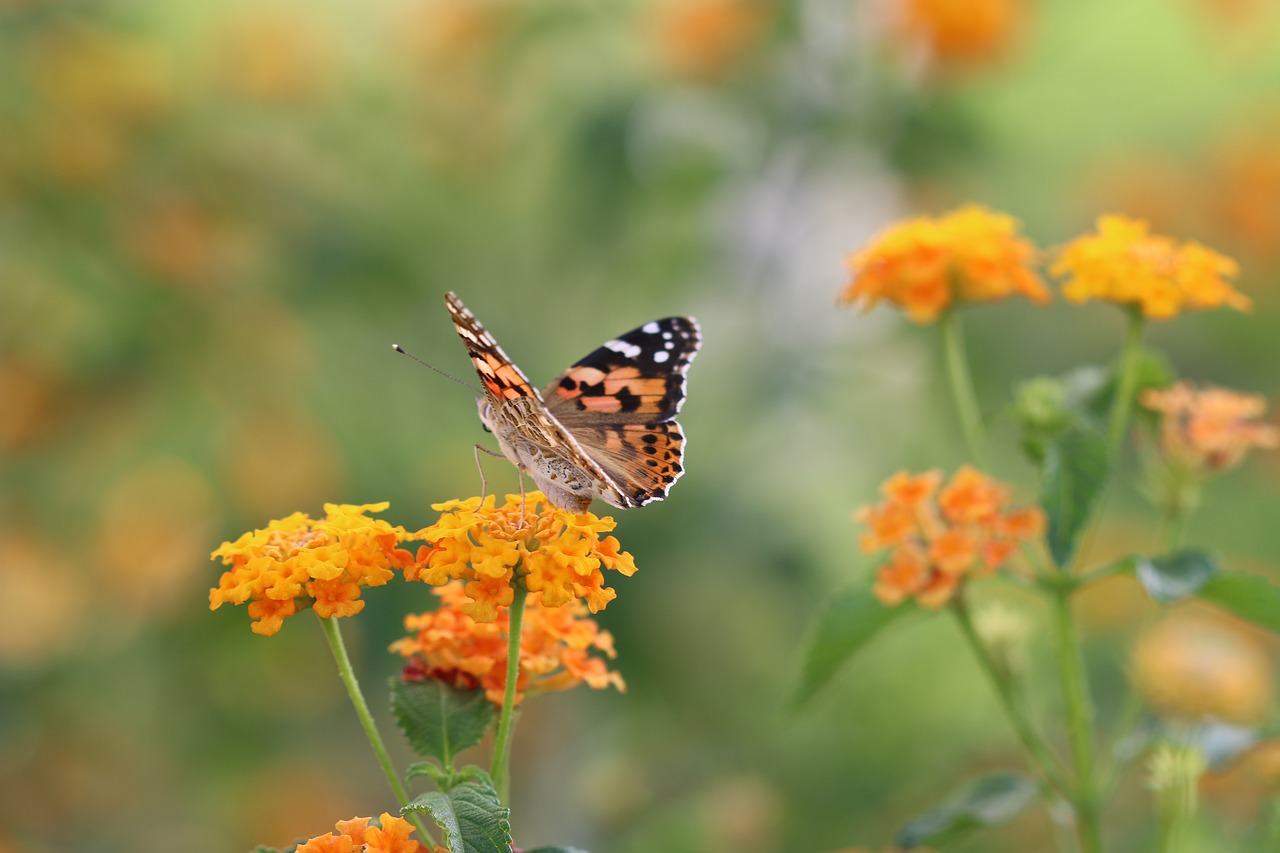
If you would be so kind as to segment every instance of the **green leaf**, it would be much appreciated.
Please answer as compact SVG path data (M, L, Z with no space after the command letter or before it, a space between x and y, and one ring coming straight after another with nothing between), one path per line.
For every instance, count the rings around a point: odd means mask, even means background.
M392 707L396 720L415 752L422 756L436 759L444 766L450 766L459 751L479 743L495 716L494 707L482 690L462 691L436 680L406 683L398 679L391 679Z
M1036 789L1034 783L1026 777L1016 773L1001 773L978 778L955 792L936 808L907 822L899 831L895 839L896 846L908 849L927 844L937 847L976 829L1001 825L1014 819L1036 799Z
M1065 570L1075 552L1080 534L1089 519L1106 483L1109 472L1108 448L1102 436L1093 430L1074 428L1065 433L1046 450L1041 504L1048 518L1047 544L1056 564Z
M1214 557L1198 550L1186 549L1155 557L1137 559L1136 574L1146 591L1157 601L1168 604L1197 593L1220 569Z
M1280 587L1263 576L1235 570L1222 570L1209 579L1199 591L1198 597L1221 607L1239 617L1271 631L1280 633Z
M907 602L895 607L888 607L880 603L865 586L853 586L840 593L827 604L814 626L806 651L799 684L790 702L792 711L798 711L833 677L843 664L887 626L917 609L914 604Z
M458 785L447 791L436 791L423 794L405 807L404 811L428 812L445 834L445 846L452 853L510 853L512 841L510 833L509 810L501 805L496 791L489 777L481 772L476 772L472 780Z

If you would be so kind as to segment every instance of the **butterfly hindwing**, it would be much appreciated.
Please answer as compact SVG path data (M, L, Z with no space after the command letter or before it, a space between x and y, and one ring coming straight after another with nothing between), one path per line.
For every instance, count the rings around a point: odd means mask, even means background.
M632 506L640 506L666 497L671 487L683 472L683 456L684 436L677 422L670 421L653 425L627 424L580 428L575 430L575 435L597 462L618 485L624 499Z

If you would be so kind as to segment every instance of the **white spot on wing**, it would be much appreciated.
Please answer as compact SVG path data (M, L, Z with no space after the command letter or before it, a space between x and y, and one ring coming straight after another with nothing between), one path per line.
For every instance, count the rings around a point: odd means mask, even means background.
M670 354L665 350L654 352L653 356L653 360L658 363L663 363L667 361Z
M638 345L630 344L620 340L611 340L602 345L606 348L619 353L629 358L636 358L642 352L642 348Z
M659 333L660 327L657 321L652 321L642 326L642 331L649 334Z

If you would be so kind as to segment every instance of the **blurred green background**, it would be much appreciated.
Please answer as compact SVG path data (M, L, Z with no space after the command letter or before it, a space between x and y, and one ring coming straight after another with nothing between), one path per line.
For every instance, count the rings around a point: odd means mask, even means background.
M895 469L957 466L965 458L939 371L935 336L884 310L865 317L834 307L847 253L900 217L975 201L1015 214L1042 247L1075 237L1102 211L1126 212L1240 258L1256 314L1200 314L1157 326L1150 337L1186 376L1276 396L1280 184L1280 28L1268 0L1071 0L916 3L964 14L932 34L907 20L908 0L617 0L334 0L197 3L0 1L0 851L224 851L285 844L392 806L311 617L294 619L273 640L251 635L243 609L206 610L219 569L206 555L223 540L297 510L320 514L322 502L393 502L385 518L413 529L432 520L429 503L479 492L470 444L484 439L467 392L391 353L392 341L470 382L469 367L440 299L455 289L536 382L543 382L609 337L660 315L696 314L706 341L690 375L688 473L668 501L620 517L618 534L641 568L600 619L615 634L628 694L577 692L530 702L517 731L513 820L519 844L568 843L598 852L826 851L886 846L895 827L973 772L1024 766L995 702L947 620L918 620L884 638L796 720L780 714L813 613L836 588L868 578L849 514ZM1008 303L968 315L980 397L995 414L1022 378L1110 358L1119 345L1119 311ZM1187 539L1220 549L1233 564L1269 572L1278 549L1276 461L1259 457L1214 490ZM369 592L366 612L342 625L380 719L401 616L433 601L426 587L397 583ZM1118 703L1138 600L1123 586L1086 603L1094 684L1105 724ZM1206 833L1243 845L1276 776L1211 796ZM1149 799L1133 773L1106 815L1120 850L1149 841ZM1103 551L1150 544L1150 518L1132 487L1112 497ZM965 850L1044 849L1045 819L1038 812ZM995 473L1032 500L1033 480L1004 426ZM511 469L495 461L486 468L498 491L515 489ZM1034 693L1051 721L1058 711L1047 683Z

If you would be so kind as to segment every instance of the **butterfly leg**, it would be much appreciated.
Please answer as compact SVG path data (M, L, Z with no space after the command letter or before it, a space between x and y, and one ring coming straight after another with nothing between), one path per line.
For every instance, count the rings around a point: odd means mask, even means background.
M480 503L482 507L487 494L487 480L480 459L481 452L500 458L505 458L500 454L492 451L476 443L473 447L473 453L478 472L481 480L481 486Z

